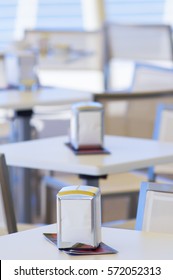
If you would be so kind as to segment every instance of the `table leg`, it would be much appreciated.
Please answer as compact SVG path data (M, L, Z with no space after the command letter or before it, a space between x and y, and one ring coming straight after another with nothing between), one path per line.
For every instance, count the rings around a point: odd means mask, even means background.
M32 116L33 112L32 110L28 110L24 111L20 110L22 111L17 111L16 110L14 119L12 123L12 141L15 142L30 140L31 138L31 133L30 120Z
M100 178L104 178L104 179L108 176L106 175L93 176L87 175L79 175L79 178L82 179L84 185L91 186L99 187L99 180Z
M138 200L139 192L135 192L131 194L130 195L129 209L128 211L129 215L128 216L129 219L134 219L136 217L137 211Z
M31 186L31 170L26 168L22 168L12 167L11 170L12 189L13 195L15 201L14 206L15 204L16 215L17 221L21 223L31 223L32 221L32 208L31 193L32 195Z
M14 193L14 198L16 199L17 203L15 203L16 209L17 220L20 222L25 222L30 223L31 221L31 187L31 170L26 168L12 168L11 178L12 182L12 186L16 181L16 186L13 186L13 191L15 188L16 192L16 196ZM15 115L15 118L12 125L12 140L13 142L17 142L29 140L31 139L31 132L30 121L32 114L32 110L28 110L24 111L17 111Z

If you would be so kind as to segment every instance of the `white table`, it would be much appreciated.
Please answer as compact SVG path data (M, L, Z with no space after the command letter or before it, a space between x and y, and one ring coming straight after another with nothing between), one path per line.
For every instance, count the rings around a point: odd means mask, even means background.
M55 137L37 140L27 141L18 143L3 145L0 146L0 152L5 153L7 162L8 165L28 168L32 168L72 173L73 174L80 174L86 176L87 184L92 183L95 178L95 185L98 186L98 181L99 177L110 174L123 172L146 167L157 164L173 162L173 144L171 143L160 142L152 140L137 138L114 136L105 136L105 147L111 154L93 155L76 155L65 145L69 140L67 136L61 136L59 137Z
M47 106L66 105L70 105L75 102L84 101L92 101L92 94L87 92L77 91L67 89L59 88L49 89L42 89L35 91L27 91L11 90L7 90L1 91L0 96L0 108L5 109L11 109L15 111L15 117L19 120L20 124L19 128L20 132L20 141L25 140L30 140L30 133L29 124L32 113L34 106Z
M24 110L28 110L33 108L33 106L44 105L48 106L49 105L57 105L70 104L74 102L83 101L87 101L92 99L92 94L87 92L73 90L60 88L51 88L49 89L42 89L35 91L27 91L11 90L7 90L1 91L0 98L0 107L5 109Z
M173 235L169 234L149 233L144 233L139 231L108 228L102 228L102 241L108 245L118 250L118 254L114 254L93 256L70 256L65 253L60 251L53 245L44 238L42 233L48 233L57 231L55 223L54 225L45 226L30 230L0 237L0 260L6 260L8 259L13 260L17 259L20 260L24 260L28 259L41 260L43 259L48 260L54 259L59 260L86 260L84 259L93 260L144 260L149 260L153 259L156 260L173 259Z
M112 136L105 136L105 147L110 151L110 155L81 155L77 156L64 144L68 141L68 137L57 137L38 140L27 141L13 144L1 145L0 148L0 153L5 153L7 164L11 166L49 170L72 173L80 175L84 181L84 184L88 185L99 186L99 178L103 177L109 174L124 172L153 165L173 162L173 144L169 143L160 143L153 140ZM22 197L24 202L22 213L30 211L31 206L31 202L29 198L29 191L30 193L29 185L23 189L27 189Z
M15 126L12 120L12 135L15 135L14 141L21 141L30 140L31 138L30 120L32 116L34 106L49 106L66 105L70 107L72 103L82 101L92 101L92 94L87 92L77 91L66 89L57 88L53 89L42 89L35 91L29 91L9 90L5 90L0 92L0 108L5 109L11 109L15 111ZM25 197L27 197L30 193L28 184L29 180L30 174L29 170L21 170L21 173L18 172L18 183L20 192L26 192ZM29 214L30 212L30 207L27 212L28 216L21 214L19 210L18 212L19 219L22 223L24 221L30 222L31 218ZM29 206L26 201L20 201L20 205ZM22 188L22 185L25 185L25 188Z

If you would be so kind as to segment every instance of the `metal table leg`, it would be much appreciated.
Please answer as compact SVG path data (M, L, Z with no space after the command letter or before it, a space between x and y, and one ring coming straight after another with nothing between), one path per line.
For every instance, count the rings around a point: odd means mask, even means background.
M84 185L91 186L99 187L99 179L103 178L106 179L107 175L92 176L88 175L79 175L79 178L82 179Z
M13 189L14 197L17 201L16 205L17 205L16 213L17 219L20 222L27 222L27 223L31 222L31 170L26 168L12 168L12 178L14 187ZM24 111L16 111L15 117L13 122L12 125L12 130L13 136L12 141L17 142L23 141L32 139L31 138L31 132L30 121L32 114L32 110L28 110Z

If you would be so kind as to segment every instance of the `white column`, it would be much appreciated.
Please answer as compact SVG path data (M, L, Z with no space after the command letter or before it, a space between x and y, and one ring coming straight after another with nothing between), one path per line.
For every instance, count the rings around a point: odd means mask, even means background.
M18 4L16 18L14 33L14 39L17 40L21 40L24 34L24 30L27 29L31 29L35 27L36 25L37 16L37 12L38 4L39 0L18 0Z
M163 15L163 19L164 23L171 24L173 24L173 0L165 0L165 6Z
M83 28L86 30L97 30L101 28L104 22L105 18L105 13L104 0L81 0L82 11L83 21Z

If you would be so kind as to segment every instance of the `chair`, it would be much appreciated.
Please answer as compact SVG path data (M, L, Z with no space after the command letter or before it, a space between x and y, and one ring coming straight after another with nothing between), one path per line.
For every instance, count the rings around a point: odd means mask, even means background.
M114 57L117 58L135 60L140 60L169 61L173 61L173 56L172 33L171 26L163 24L127 24L107 23L106 28L108 43L107 48L108 46L108 58L110 59Z
M107 179L100 179L99 182L100 187L102 196L102 220L105 225L108 221L124 219L131 219L136 217L136 213L138 197L139 190L141 182L147 180L147 178L145 175L135 172L137 173L120 173L122 174L109 175ZM42 209L42 222L47 223L51 223L55 222L56 218L55 214L56 212L55 206L56 204L56 194L63 186L76 185L81 185L82 181L78 177L78 176L60 173L54 173L53 176L49 176L43 177L41 189L41 193L42 203L41 201Z
M173 211L173 185L169 184L164 184L144 182L141 185L139 197L137 214L136 223L136 230L140 230L148 232L149 231L156 232L169 233L173 233L173 219L172 215Z
M107 82L107 87L111 89L115 86L114 78L116 80L114 73L112 73L114 65L117 61L125 63L132 63L132 61L140 61L144 62L148 61L155 62L153 61L162 62L173 62L173 52L172 33L171 26L163 24L126 24L110 23L108 22L105 27L106 28L107 48L107 67L109 74L106 75L111 78ZM124 78L127 79L126 75L122 74ZM131 67L131 73L133 73L133 67ZM126 68L124 67L124 68L126 72Z
M2 234L6 234L8 232L9 234L17 232L19 228L19 230L26 230L32 228L36 227L35 226L24 224L17 225L16 221L14 208L12 195L11 193L10 182L9 177L8 168L6 164L6 160L4 154L0 154L0 188L1 186L0 192L0 196L2 193L2 200L4 208L4 209L3 213L0 213L1 214L5 216L6 223L7 227L7 232L6 231L4 228L5 227L0 227L0 235ZM1 203L1 198L0 201Z
M173 142L173 124L172 126L173 120L173 105L167 104L159 104L157 108L155 123L153 135L154 140L169 142ZM171 162L170 164L158 165L154 167L150 167L148 173L148 179L149 181L162 180L170 182L173 168L173 164Z
M138 92L136 93L145 92L164 91L168 91L173 89L173 67L168 67L155 65L147 63L135 63L133 79L132 78L132 83L130 92Z
M0 183L2 191L2 195L4 206L5 213L8 232L11 233L17 232L17 228L15 216L13 202L10 187L10 185L8 173L8 169L6 163L5 156L2 154L0 154Z

